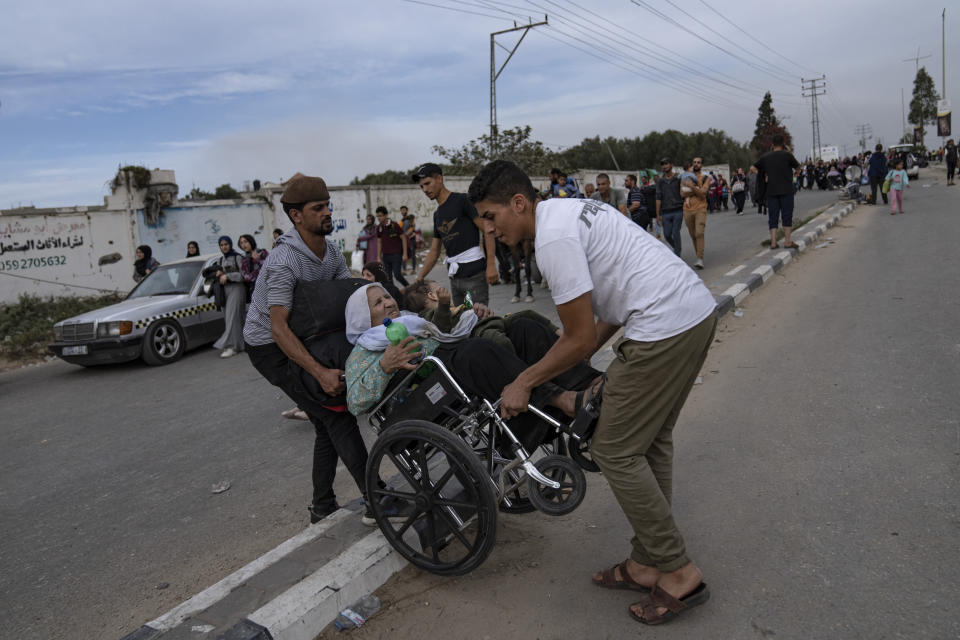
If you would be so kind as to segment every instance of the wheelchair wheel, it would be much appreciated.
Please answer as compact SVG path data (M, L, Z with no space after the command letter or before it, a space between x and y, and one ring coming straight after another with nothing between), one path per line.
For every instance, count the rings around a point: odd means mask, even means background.
M555 516L565 515L576 509L585 497L586 487L586 479L580 467L570 459L562 456L553 455L543 458L535 463L537 468L545 477L561 484L559 489L554 489L540 483L533 478L528 476L528 496L533 505L544 514Z
M518 514L529 513L537 510L528 495L528 483L521 481L516 488L508 492L505 497L510 501L509 505L501 501L499 508L504 513ZM556 433L541 445L541 450L548 455L554 454L564 456L567 452L566 440L562 434ZM519 476L520 471L515 470L511 472L514 476L512 480L516 481Z
M366 474L369 501L376 521L387 540L400 554L417 567L438 575L463 575L481 565L493 548L496 533L497 503L494 487L481 462L462 440L436 424L418 420L409 420L396 423L381 433L370 451ZM386 489L378 486L378 478L394 476L398 470L400 475Z
M576 439L570 438L568 449L570 457L585 471L595 473L600 472L600 468L592 458L590 451L590 442Z

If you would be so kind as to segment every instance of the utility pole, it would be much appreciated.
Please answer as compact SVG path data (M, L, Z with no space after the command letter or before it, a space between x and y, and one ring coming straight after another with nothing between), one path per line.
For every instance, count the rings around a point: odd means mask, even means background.
M902 131L904 135L907 131L906 124L906 118L905 105L904 90L905 89L901 88L902 115Z
M855 126L855 133L857 136L859 141L861 153L865 151L867 140L872 139L872 126L868 123Z
M924 56L919 56L920 48L919 45L917 51L917 56L901 60L904 62L915 61L916 68L915 71L917 74L919 70L919 60L929 58L933 56L929 54Z
M544 15L544 21L517 26L513 28L495 32L490 34L490 148L489 153L491 158L494 158L498 148L498 135L496 101L496 81L531 28L548 24L548 16ZM522 34L512 49L508 49L496 41L496 36L521 30ZM496 67L496 45L508 52L508 56L498 70Z
M812 116L813 140L813 159L816 161L821 157L820 152L821 141L820 140L820 130L817 100L817 96L825 94L825 74L820 77L809 80L801 79L802 83L803 97L808 97L812 98Z

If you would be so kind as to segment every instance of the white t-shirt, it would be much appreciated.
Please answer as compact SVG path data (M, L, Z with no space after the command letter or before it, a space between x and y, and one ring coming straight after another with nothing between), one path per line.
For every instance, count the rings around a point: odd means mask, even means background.
M629 339L646 342L665 339L679 334L703 321L717 307L713 296L695 273L663 243L615 209L601 202L575 199L551 199L537 204L535 246L537 265L548 281L555 304L564 304L590 291L593 311L600 320L625 327L624 335Z

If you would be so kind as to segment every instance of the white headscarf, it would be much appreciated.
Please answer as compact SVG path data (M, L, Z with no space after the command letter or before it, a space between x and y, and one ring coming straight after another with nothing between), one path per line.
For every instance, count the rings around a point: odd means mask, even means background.
M367 289L373 286L383 288L379 283L372 283L358 288L348 299L346 307L346 337L351 344L355 344L372 351L383 351L391 344L386 337L386 328L382 323L372 328L369 302L367 296ZM442 332L433 324L411 312L401 311L401 316L391 321L403 323L412 337L430 337L442 342L456 342L467 338L478 322L476 314L470 309L462 313L457 324L449 334Z

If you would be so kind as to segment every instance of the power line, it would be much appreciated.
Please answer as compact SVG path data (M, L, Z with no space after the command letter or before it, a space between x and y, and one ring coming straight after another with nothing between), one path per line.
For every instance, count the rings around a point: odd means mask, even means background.
M631 61L644 71L638 71L632 68L625 69L651 81L692 96L733 108L747 108L741 105L731 103L732 96L719 96L710 92L709 88L685 78L678 78L646 60L624 52L623 47L646 54L648 50L618 35L602 31L603 27L593 28L563 17L553 11L554 25L558 32L581 43L603 52L608 57L603 60L610 63L609 57L619 60ZM750 90L707 75L698 69L692 68L660 55L654 53L650 55L667 63L687 70L691 73L748 94L753 94ZM584 31L599 40L592 42L586 42L575 35L557 28L556 21L567 24L582 35ZM515 5L495 0L481 0L482 2L520 8ZM549 9L531 0L526 1L543 12ZM568 10L551 0L543 0L561 11ZM657 77L649 77L648 73L653 73ZM578 8L574 3L568 3Z
M609 54L617 56L630 57L636 64L646 68L651 72L659 74L662 78L661 84L671 86L668 82L673 82L685 87L690 91L702 97L708 97L716 99L716 97L708 93L706 89L688 80L681 78L673 78L663 70L649 63L634 56L628 56L615 49L611 50L607 49ZM636 46L629 42L625 42L621 39L599 31L589 26L586 30L607 41L613 42L614 46L623 46L637 50ZM555 18L570 24L574 28L584 28L571 20L563 18L557 18L555 13ZM536 5L533 1L527 0L532 4ZM548 0L552 4L559 6Z
M551 25L550 31L555 31L567 38L593 48L594 49L584 49L558 37L549 36L547 31L541 31L540 33L598 59L611 64L625 71L664 85L681 93L722 106L734 108L742 108L736 105L716 100L708 95L695 93L685 88L658 81L647 74L624 64L615 58L606 57L611 55L606 48L572 35L560 29L555 25ZM607 55L599 55L595 50L601 51ZM613 56L620 55L614 52Z
M666 56L661 55L648 47L644 47L636 44L628 40L626 45L659 61L682 69L700 76L705 79L728 87L736 90L751 93L749 89L727 81L712 77L695 67L677 63L676 60L672 60ZM639 38L660 48L669 51L656 43L629 31L591 11L591 13L601 19L612 24L625 32L632 38ZM568 0L568 4L586 11L588 10L573 3ZM558 7L561 6L552 0L545 0L545 1ZM614 38L609 34L598 32L609 38ZM718 71L711 69L709 70L719 73ZM590 21L594 24L598 23Z
M739 47L745 53L755 58L760 58L753 53L747 50L737 43L733 42L728 38L712 27L677 5L671 0L664 0L669 4L689 18L702 26L710 32L713 33L729 44L735 47ZM763 63L771 68L792 76L792 72L767 61Z
M804 69L811 70L810 68L800 64L781 54L762 42L718 11L704 0L700 0L701 3L726 22L755 42L776 55L799 68Z
M487 14L464 9L460 9L453 7L426 2L422 0L402 0L405 2L423 5L432 7L439 8L466 14L469 14L487 17L499 20L506 20L506 17Z
M633 40L640 40L649 44L656 49L642 47L648 54L662 62L673 65L716 82L730 86L728 82L719 81L700 70L702 68L717 74L722 74L722 72L701 62L643 36L636 32L628 30L617 23L606 18L594 11L576 3L571 0L565 0L568 4L582 12L588 13L624 32ZM740 84L759 90L763 90L761 86L737 79ZM692 67L678 63L677 59L686 61L699 67ZM659 54L659 50L671 54L672 58Z
M746 64L751 67L763 72L783 82L788 82L769 70L759 66L753 62L740 56L709 40L678 22L657 9L653 8L643 0L631 0L632 3L646 10L656 16L690 34L709 45Z

